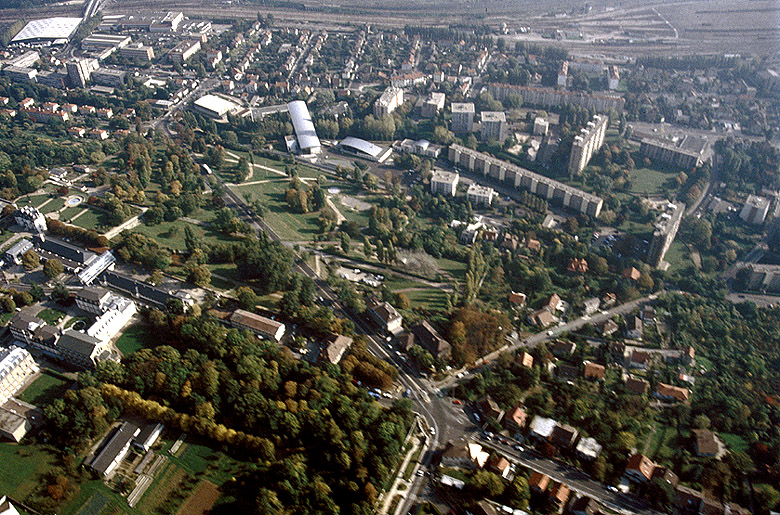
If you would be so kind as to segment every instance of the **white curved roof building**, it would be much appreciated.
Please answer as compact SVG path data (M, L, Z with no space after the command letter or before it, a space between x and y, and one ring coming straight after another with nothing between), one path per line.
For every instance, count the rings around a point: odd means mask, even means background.
M75 32L82 20L81 18L55 17L30 21L25 26L11 41L12 43L19 42L40 42L44 41L53 42L67 42Z
M381 163L392 153L391 149L384 148L363 139L352 137L347 137L338 144L341 151L349 153Z
M317 154L321 152L321 144L306 103L303 101L298 100L288 103L288 109L294 129L298 145L298 149L301 154Z

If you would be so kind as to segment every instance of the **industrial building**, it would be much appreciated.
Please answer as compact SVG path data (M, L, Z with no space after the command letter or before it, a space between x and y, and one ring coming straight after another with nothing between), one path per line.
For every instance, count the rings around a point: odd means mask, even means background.
M12 38L11 43L44 43L58 45L63 45L67 43L76 31L82 20L81 18L59 17L55 17L30 21Z
M4 257L7 263L14 263L18 265L22 265L22 256L28 251L33 249L33 245L31 241L27 239L22 239L17 242L5 252Z
M99 62L95 59L77 59L66 63L66 70L72 86L83 88L90 82L92 73L99 68Z
M768 215L771 203L770 199L764 197L753 195L749 195L740 213L740 218L748 223L755 224L763 224Z
M212 94L208 94L201 97L193 103L193 109L199 113L212 118L222 118L225 114L229 113L238 107L237 105L221 97Z
M706 160L705 153L708 148L708 144L706 140L687 135L682 138L667 140L648 138L642 139L640 150L642 156L657 161L673 165L688 170L701 166Z
M465 133L469 133L473 130L473 126L475 113L475 107L473 103L454 103L451 105L452 119L452 125L451 129L453 133L460 134Z
M480 135L482 140L486 141L490 139L494 139L501 143L506 139L508 126L507 125L505 112L499 112L483 111L481 114L481 130Z
M91 78L94 83L105 86L116 87L124 84L127 73L126 71L120 70L101 68L92 71Z
M294 129L296 138L296 149L301 154L319 154L321 151L321 144L306 103L300 99L292 102L288 103L288 111L290 115Z
M609 124L607 115L595 115L585 128L581 129L578 135L574 139L570 153L568 168L569 175L573 177L579 174L587 165L594 154L596 154L603 144L606 133Z
M38 75L38 71L33 68L14 66L6 66L2 71L4 76L8 77L13 82L27 82L34 81Z
M4 64L10 66L15 66L28 68L34 66L40 58L40 54L36 51L32 50L25 52L21 55L11 58L5 61Z
M131 37L126 35L106 34L96 33L84 38L81 42L81 46L84 51L100 51L111 48L116 49L120 49L130 44L131 42Z
M456 192L459 179L459 174L440 170L434 170L431 179L430 190L433 195L440 194L446 196L454 197Z
M444 108L446 97L445 93L437 92L431 92L427 98L424 101L421 108L421 116L425 118L433 118L440 110Z
M382 163L392 154L392 149L382 147L362 139L353 137L347 137L338 144L338 148L341 152L377 162Z
M681 203L673 204L669 203L666 209L660 215L655 225L655 229L653 235L648 251L646 262L652 266L659 267L662 263L667 252L674 240L679 229L680 224L685 211L685 204Z
M378 118L390 114L403 104L404 100L404 93L403 89L395 87L391 87L386 89L384 93L374 102L373 111L374 116Z
M198 40L185 40L175 46L168 54L169 61L173 63L182 63L188 60L201 49L201 42Z
M137 44L132 44L120 49L120 56L125 58L143 61L149 61L155 58L153 47L139 43Z
M452 144L449 148L448 157L450 161L469 170L479 173L514 188L527 190L534 194L562 205L574 211L594 217L599 217L604 201L599 197L503 161L486 154L475 151L457 144Z
M490 206L495 195L495 191L491 188L474 183L469 186L466 195L467 201L474 205L483 206Z
M521 86L505 84L492 84L488 87L490 92L498 101L503 101L511 95L521 95L524 105L530 105L542 107L555 107L569 104L604 112L613 109L617 111L622 111L625 105L625 99L617 95L605 95L559 90L552 88L541 88L529 86Z

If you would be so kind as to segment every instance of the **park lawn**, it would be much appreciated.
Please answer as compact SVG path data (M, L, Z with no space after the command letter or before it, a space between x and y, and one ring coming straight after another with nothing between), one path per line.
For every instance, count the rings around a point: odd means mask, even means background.
M671 458L674 452L675 442L678 436L677 431L674 427L665 425L659 424L648 449L648 456L656 461L662 461Z
M108 214L104 212L91 208L88 208L87 212L86 212L74 220L72 224L88 230L95 230L101 232L110 228L114 225L108 222ZM76 206L79 207L84 208L84 206Z
M4 326L8 323L15 313L16 312L11 312L7 313L3 313L0 317L0 326Z
M141 322L136 322L125 329L122 334L116 342L116 346L122 353L125 356L132 354L146 347L147 338L146 329Z
M24 445L0 442L0 487L2 494L23 502L38 489L40 477L48 473L54 465L55 457L49 448L43 445L35 444L28 444Z
M45 371L37 378L18 396L23 401L41 407L49 404L55 400L64 397L65 393L70 387L72 383L54 375L49 374Z
M40 209L41 213L46 214L51 213L57 211L65 206L65 201L62 197L57 197L49 201Z
M636 168L629 171L629 177L631 184L631 192L636 194L645 195L652 195L661 194L669 190L664 186L669 180L675 178L678 174L675 172L642 167L644 168Z
M212 273L212 279L214 273L226 279L230 282L230 280L234 281L239 282L241 279L238 273L236 265L231 263L224 264L208 264L207 266Z
M60 321L64 318L66 314L64 312L50 308L45 308L37 314L37 317L45 321L49 325L53 326L57 326Z
M165 441L163 449L171 462L188 474L199 479L208 479L219 486L237 475L242 467L242 463L228 455L210 446L204 441L193 435L189 435L175 457L167 453L174 440Z
M252 193L254 199L259 200L268 208L264 216L265 223L284 241L311 241L315 235L319 233L319 226L317 221L319 217L319 212L305 213L293 213L287 204L285 196L289 183L288 179L271 180L261 184L244 185L232 187L233 191L242 196L246 193Z
M165 222L155 225L140 224L131 231L137 232L155 240L163 247L176 251L181 251L186 249L185 238L185 227L189 227L193 230L194 234L202 239L205 244L212 245L216 243L237 241L236 238L223 234L208 227L203 227L180 219L172 222ZM172 227L176 228L171 232Z
M735 452L747 452L749 448L748 443L740 436L736 434L728 433L718 433L718 437L726 444L730 451Z
M143 515L141 511L131 508L127 504L126 499L106 486L102 480L93 480L81 484L79 490L74 497L72 501L62 508L61 515Z

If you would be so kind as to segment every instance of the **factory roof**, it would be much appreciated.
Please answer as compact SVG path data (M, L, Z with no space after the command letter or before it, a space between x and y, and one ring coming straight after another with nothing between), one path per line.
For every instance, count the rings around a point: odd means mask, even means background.
M47 40L69 39L77 29L82 20L81 18L54 17L30 21L16 35L10 42L34 41Z
M235 104L227 100L212 94L208 94L200 98L193 103L200 108L216 113L219 117L237 107Z
M352 150L367 154L375 158L377 158L384 150L383 148L368 141L358 138L350 136L342 140L339 144L339 146L348 148Z
M306 103L297 99L296 101L288 103L288 109L294 128L299 148L303 151L310 149L319 149L321 145L319 139Z

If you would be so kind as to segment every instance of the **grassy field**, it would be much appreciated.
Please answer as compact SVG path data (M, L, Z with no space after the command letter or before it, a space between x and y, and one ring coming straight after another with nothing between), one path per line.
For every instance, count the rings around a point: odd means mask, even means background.
M62 211L59 215L60 215L60 220L64 222L69 222L77 214L82 211L85 207L81 205L76 206L68 207ZM81 216L86 216L86 212L85 214Z
M49 325L56 326L63 317L64 319L65 313L61 311L49 308L45 308L36 315L43 320Z
M122 334L116 343L117 348L126 356L146 347L146 338L145 329L142 323L138 322L128 327Z
M664 260L670 263L669 272L680 270L691 263L689 256L689 252L685 244L679 241L674 241L667 252Z
M250 192L254 198L264 203L267 208L264 220L281 239L288 241L309 241L320 231L317 222L319 213L298 214L291 211L285 200L285 193L290 182L285 179L274 179L264 183L236 187L232 189L241 195Z
M0 487L1 493L22 502L39 487L39 478L50 471L55 459L50 449L44 446L35 444L22 445L0 442Z
M18 396L23 401L41 407L46 405L59 398L62 398L71 385L71 383L58 377L48 374L45 371Z
M676 429L670 426L662 425L658 425L657 429L654 435L648 450L648 457L657 461L670 458L673 453L673 447L677 438L677 433Z
M439 289L432 289L406 291L405 294L410 300L412 307L418 307L430 310L446 310L446 292Z
M631 186L631 192L636 194L645 195L651 195L660 194L667 190L664 186L669 180L677 176L676 172L647 168L642 167L630 170L629 175Z
M31 195L17 200L16 202L19 207L29 205L34 207L38 207L43 203L50 198L48 194L39 194L37 195Z
M464 281L467 269L467 264L462 262L444 258L440 258L436 260L442 272L448 273L451 277L459 281Z
M186 249L185 240L185 227L190 227L198 237L200 237L204 243L211 245L221 242L225 242L236 241L236 238L225 235L210 228L201 226L180 219L173 222L163 222L157 225L149 225L141 224L131 231L140 233L155 240L163 247L179 251Z
M729 449L734 452L747 452L749 448L748 443L740 436L735 434L727 433L718 433L718 437L726 444Z

